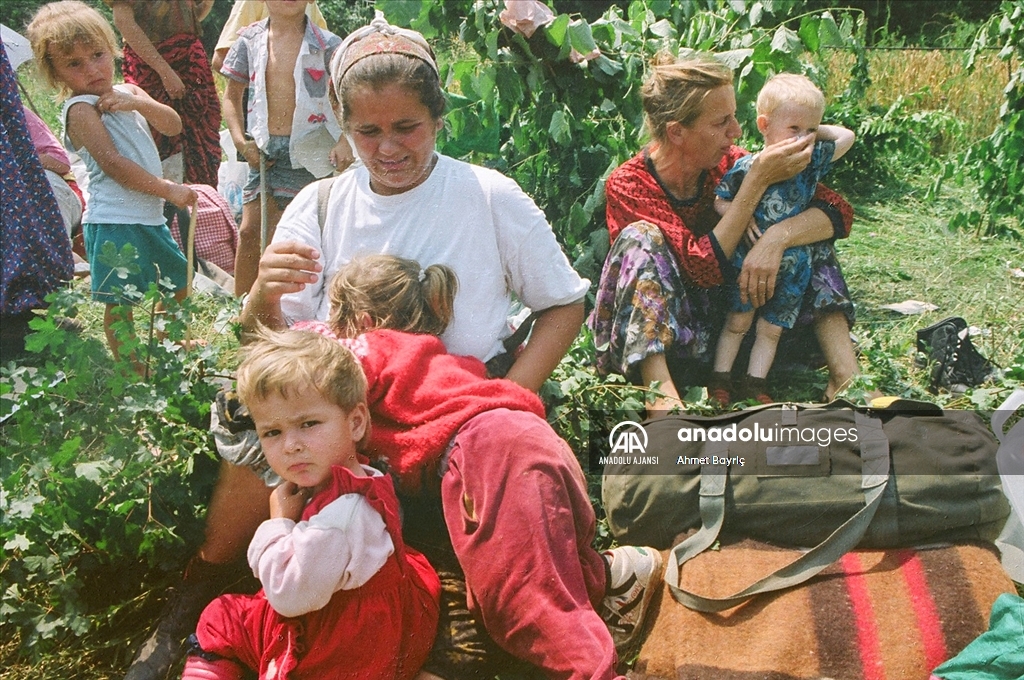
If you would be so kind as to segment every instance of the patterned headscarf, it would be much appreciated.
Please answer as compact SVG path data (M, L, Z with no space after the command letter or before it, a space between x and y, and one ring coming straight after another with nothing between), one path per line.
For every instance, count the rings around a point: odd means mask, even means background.
M367 57L379 54L401 54L422 60L430 66L434 73L438 75L438 69L433 52L423 36L418 32L393 26L386 21L382 12L378 10L370 24L354 31L342 42L332 61L332 78L335 88L340 88L340 84L347 71L357 62Z

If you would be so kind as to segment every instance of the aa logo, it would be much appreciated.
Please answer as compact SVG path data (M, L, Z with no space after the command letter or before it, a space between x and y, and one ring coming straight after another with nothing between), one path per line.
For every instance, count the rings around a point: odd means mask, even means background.
M631 421L622 421L615 426L609 434L609 441L612 455L619 454L631 455L636 454L645 454L648 443L648 437L644 428L638 423Z

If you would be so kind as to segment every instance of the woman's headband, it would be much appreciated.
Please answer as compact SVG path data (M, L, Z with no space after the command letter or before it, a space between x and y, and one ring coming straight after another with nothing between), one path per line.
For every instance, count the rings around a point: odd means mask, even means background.
M350 68L357 62L367 57L379 54L400 54L422 60L430 66L434 73L438 75L438 68L432 51L429 45L420 33L388 24L382 12L377 9L375 17L370 24L351 33L340 45L332 61L332 78L337 87Z

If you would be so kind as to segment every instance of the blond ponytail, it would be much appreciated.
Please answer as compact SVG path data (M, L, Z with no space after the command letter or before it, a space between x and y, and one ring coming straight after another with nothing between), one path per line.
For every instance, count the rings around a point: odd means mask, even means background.
M445 265L435 264L424 269L414 260L388 255L371 255L355 259L338 271L330 286L331 311L329 321L336 333L351 338L371 328L439 335L445 331L453 316L454 299L458 288L457 278L453 270Z

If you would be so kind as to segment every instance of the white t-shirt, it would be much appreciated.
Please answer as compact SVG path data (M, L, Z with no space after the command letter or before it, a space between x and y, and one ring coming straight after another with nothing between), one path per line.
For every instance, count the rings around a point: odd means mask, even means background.
M327 286L335 273L357 255L388 254L417 260L423 268L437 263L449 265L457 274L459 282L452 323L441 337L450 353L487 360L503 351L501 341L511 333L506 320L514 294L525 306L537 311L581 301L590 283L575 272L559 246L543 213L514 181L497 172L440 155L434 169L424 183L399 195L381 196L370 190L368 170L360 164L336 178L329 202L322 242L318 220L316 184L305 187L285 210L274 236L275 243L292 239L319 249L324 272L316 284L282 298L282 310L289 324L302 320L327 320L329 309Z

